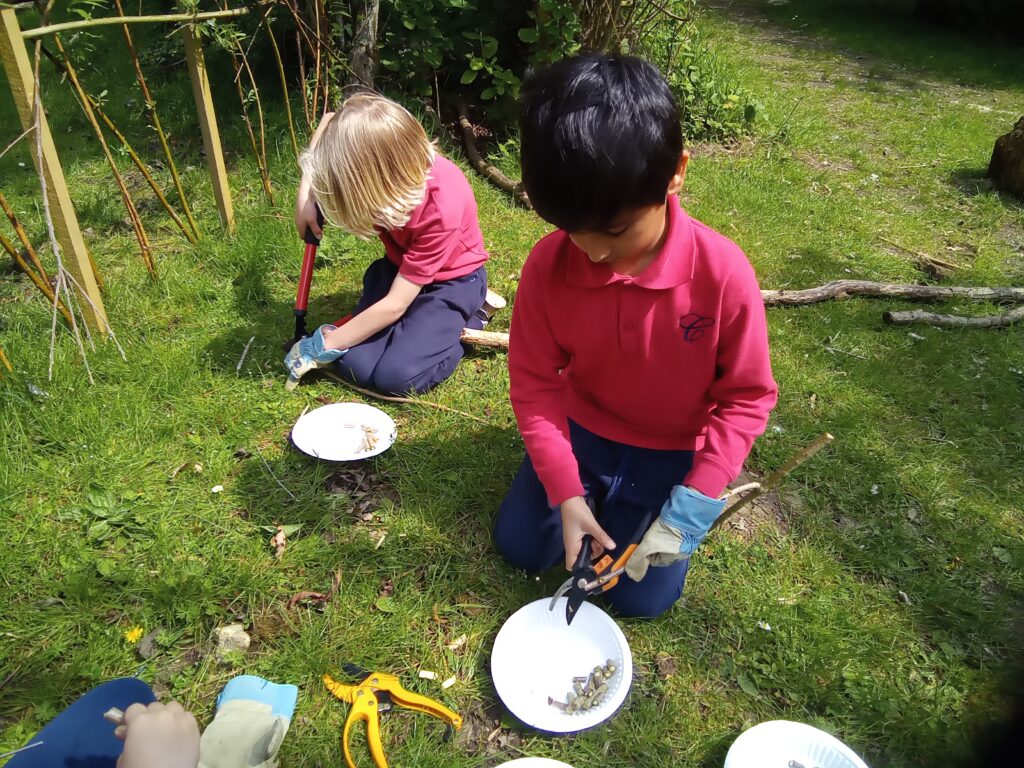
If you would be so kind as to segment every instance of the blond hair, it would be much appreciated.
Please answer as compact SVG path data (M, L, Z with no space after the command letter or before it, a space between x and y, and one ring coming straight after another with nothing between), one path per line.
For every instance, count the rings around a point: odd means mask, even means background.
M395 102L373 93L359 93L348 98L333 117L314 147L304 153L300 161L325 216L329 221L360 237L372 239L380 229L391 230L407 225L412 212L424 199L428 174L435 152L422 126L411 113Z

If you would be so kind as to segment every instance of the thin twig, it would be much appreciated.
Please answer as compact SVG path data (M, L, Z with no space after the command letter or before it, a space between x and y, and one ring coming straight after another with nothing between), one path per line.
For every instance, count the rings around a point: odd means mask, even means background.
M184 213L194 236L198 239L199 231L189 206L169 145L166 135L162 128L156 108L156 103L150 92L139 61L130 30L127 24L122 24L122 30L138 84L143 96L151 122L157 135L167 162L168 169L170 173ZM119 14L124 15L121 0L114 0Z
M259 127L259 149L257 157L260 169L264 190L271 204L274 205L274 197L269 175L269 170L266 151L265 126L261 100L257 84L247 58L240 44L236 41L237 48L251 85L257 112Z
M247 356L251 345L256 337L252 336L249 340L245 346L243 350L240 358L236 367L236 373L240 373L241 369Z
M0 192L0 206L10 222L23 246L26 253L34 266L44 281L49 282L50 278L42 264L23 227L3 194Z
M63 302L57 302L53 289L48 282L36 273L24 259L11 242L0 231L0 247L9 254L15 263L28 277L50 303L55 304L70 327L72 323L68 309Z
M450 412L466 417L483 424L489 424L489 421L481 417L444 405L410 397L390 396L380 394L357 386L328 370L321 369L323 373L330 378L365 396L382 401L410 404Z
M43 36L48 34L91 27L120 24L156 22L195 22L221 18L241 16L249 12L245 7L226 11L205 12L194 14L181 13L175 14L126 16L120 10L121 16L113 17L99 18L56 24L23 31L21 36L26 40Z
M279 76L287 119L290 138L296 159L298 158L300 152L297 141L288 88L281 55L273 30L269 23L268 17L264 15L263 22L264 28L270 40Z
M297 499L277 477L263 456L258 446L254 446L256 451L264 466L275 481L293 501L297 501Z
M27 136L34 128L34 126L30 126L11 142L0 154L0 160L11 149L19 142Z

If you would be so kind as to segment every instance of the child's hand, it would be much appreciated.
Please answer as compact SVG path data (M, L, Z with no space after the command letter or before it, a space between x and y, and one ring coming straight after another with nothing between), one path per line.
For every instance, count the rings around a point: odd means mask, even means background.
M611 550L615 548L615 542L599 525L584 498L576 496L565 501L560 506L562 521L566 569L571 571L582 546L583 537L589 533L593 538L592 557L599 557L606 549Z
M321 239L323 234L318 214L316 198L307 179L304 175L297 191L295 210L295 221L299 237L304 239L307 231L311 230L317 239Z
M130 706L124 713L124 724L117 727L114 734L125 741L124 749L116 764L117 768L194 768L198 765L200 736L196 720L175 701L166 705L156 702L146 706L137 703Z

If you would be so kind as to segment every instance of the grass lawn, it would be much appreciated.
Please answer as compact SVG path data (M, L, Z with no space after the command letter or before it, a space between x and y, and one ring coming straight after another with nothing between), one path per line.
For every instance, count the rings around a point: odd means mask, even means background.
M782 398L748 468L766 473L823 430L836 434L836 444L789 478L773 504L704 544L691 569L684 600L658 622L622 621L638 671L627 708L605 726L571 739L551 740L507 727L488 742L499 709L488 671L490 646L504 619L526 602L551 593L565 575L557 569L536 579L503 565L490 543L490 521L521 459L502 353L475 352L428 401L471 413L484 421L421 406L381 404L398 422L399 442L387 453L327 483L334 470L290 449L286 433L305 408L359 396L325 379L285 393L278 345L288 336L301 248L289 219L296 172L280 113L271 113L275 207L264 199L227 78L212 58L239 225L235 238L220 235L183 71L153 77L205 238L190 248L138 186L156 248L159 282L147 278L102 157L70 94L45 67L46 99L80 219L105 279L107 309L127 360L108 342L89 354L93 386L69 335L59 334L52 380L47 379L50 312L21 274L0 272L0 342L17 370L0 381L0 510L7 543L0 551L0 752L18 746L76 696L111 677L137 674L206 720L223 682L244 671L300 685L299 706L281 756L285 766L341 764L339 734L348 707L330 697L318 679L347 661L399 674L409 687L446 702L469 720L455 744L439 745L440 725L421 715L390 715L383 726L389 759L397 766L488 766L523 754L551 756L575 765L717 766L742 728L770 718L802 720L833 732L878 767L934 765L955 752L972 727L1000 711L1002 679L1024 648L1015 628L1024 585L1024 330L956 331L885 326L880 313L907 303L854 300L769 312L773 360ZM696 144L684 201L691 213L735 239L750 256L765 288L809 287L840 277L906 282L926 281L905 248L961 263L951 284L1024 285L1024 206L993 192L982 178L994 140L1020 116L1024 85L1021 51L874 19L871 5L718 1L699 21L717 55L764 106L755 136L732 146ZM477 196L494 288L511 299L523 259L546 226L470 173ZM322 249L309 313L314 322L332 321L354 304L362 271L380 248L331 232ZM148 157L156 158L134 85L113 31L100 40L113 51L90 81ZM38 242L44 241L32 164L23 145L0 159L0 183ZM248 625L251 652L221 666L207 653L212 629L235 620ZM299 590L325 591L338 571L341 588L322 611L284 605ZM156 632L156 654L144 661L124 634L134 627ZM302 525L276 559L264 525ZM0 100L3 146L20 132L9 99ZM415 677L420 667L459 678L451 689ZM464 633L469 640L455 652L446 646ZM997 311L963 304L949 311ZM256 336L238 373L241 349Z

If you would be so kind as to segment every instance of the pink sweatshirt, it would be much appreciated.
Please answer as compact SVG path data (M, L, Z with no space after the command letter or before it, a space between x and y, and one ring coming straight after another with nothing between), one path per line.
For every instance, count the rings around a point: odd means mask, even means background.
M715 498L738 474L755 438L763 432L778 393L770 368L765 311L753 269L738 245L687 215L673 196L668 203L668 225L664 246L653 262L637 276L618 275L605 265L593 263L559 230L538 241L525 264L514 304L509 355L511 401L528 454L553 506L584 492L568 435L568 419L603 438L638 447L697 451L692 468L680 482Z

